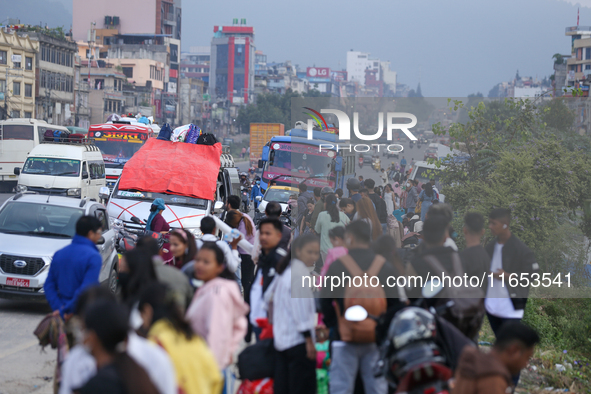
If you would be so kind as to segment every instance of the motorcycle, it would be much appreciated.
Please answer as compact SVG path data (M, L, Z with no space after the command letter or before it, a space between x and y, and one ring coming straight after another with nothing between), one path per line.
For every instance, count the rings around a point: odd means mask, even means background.
M250 190L249 188L245 186L241 186L241 192L242 212L247 214L250 210L249 200Z
M381 163L380 160L376 158L373 162L372 165L372 166L376 172L379 172L381 167Z
M425 300L418 300L412 305L396 311L393 317L387 313L380 317L370 316L362 306L357 305L346 309L344 317L349 321L360 322L369 318L377 321L376 335L379 345L380 356L375 367L375 377L384 376L396 393L417 394L429 393L438 394L449 394L452 384L453 371L456 367L462 350L466 346L473 346L473 343L450 323L439 316L454 304L451 300L443 305L427 310L417 306ZM424 299L432 298L441 291L442 287L433 286L431 291L431 282L427 282L423 290Z
M114 220L112 226L116 233L115 246L118 253L121 254L126 252L135 248L138 240L143 237L149 236L157 240L159 249L161 249L166 241L164 235L150 230L146 230L145 227L137 217L132 217L131 222L140 226L140 229L133 229L126 227L123 221L119 220Z

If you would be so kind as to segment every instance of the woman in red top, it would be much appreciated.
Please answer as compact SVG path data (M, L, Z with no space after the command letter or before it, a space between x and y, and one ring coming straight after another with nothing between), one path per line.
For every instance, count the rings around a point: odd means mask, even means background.
M170 227L166 220L163 218L162 213L166 208L164 200L160 198L156 198L152 204L150 210L150 214L146 224L146 228L152 231L165 234L169 233ZM170 245L167 241L163 246L161 252L161 256L166 264L171 264L173 257L170 251Z

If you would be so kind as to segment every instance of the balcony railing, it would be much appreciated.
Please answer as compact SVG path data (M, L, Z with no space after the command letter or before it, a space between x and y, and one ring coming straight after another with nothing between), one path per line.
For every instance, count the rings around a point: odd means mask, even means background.
M591 26L571 26L573 27L568 27L565 29L565 33L572 33L580 31L583 31L587 32L591 31Z

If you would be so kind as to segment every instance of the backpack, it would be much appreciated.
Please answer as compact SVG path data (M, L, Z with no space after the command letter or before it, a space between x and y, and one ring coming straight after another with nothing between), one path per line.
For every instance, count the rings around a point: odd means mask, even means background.
M197 142L198 138L201 134L201 129L195 125L191 124L188 131L186 136L184 142L189 143L195 144Z
M54 131L52 130L46 130L44 133L44 141L50 142L48 141L54 141Z
M351 277L351 282L352 286L345 286L343 301L344 309L341 314L337 302L338 330L342 341L354 343L375 343L375 337L376 321L370 317L360 322L353 322L349 321L344 318L344 313L349 307L357 305L364 307L371 316L377 317L387 311L387 301L385 292L382 286L372 287L369 279L367 282L367 287L364 286L365 280L360 287L354 286L353 279L358 276L362 279L365 273L369 277L377 276L385 263L385 258L377 254L367 271L363 272L351 256L347 254L339 258Z
M197 139L196 144L205 145L213 145L219 142L213 134L202 133Z
M440 300L439 305L445 304L449 301L453 301L453 305L449 307L443 317L469 338L474 338L478 332L482 323L485 314L484 297L485 295L479 287L473 287L463 281L462 285L458 286L444 287L437 297ZM464 277L464 272L458 252L452 252L453 274L447 273L437 258L432 255L427 255L422 258L431 266L435 276L440 276L444 273L448 276Z
M170 141L171 139L172 134L172 130L169 124L167 123L165 123L159 131L157 139L161 140L165 140Z
M54 138L54 142L62 142L65 137L67 137L66 133L63 131L59 130L55 130L53 133Z

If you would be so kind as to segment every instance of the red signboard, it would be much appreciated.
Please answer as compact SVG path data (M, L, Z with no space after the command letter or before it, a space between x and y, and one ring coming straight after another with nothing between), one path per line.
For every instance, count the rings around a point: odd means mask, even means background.
M329 78L330 76L330 69L325 67L308 67L307 70L307 77L318 78Z
M332 80L337 81L347 81L347 72L345 71L333 71L332 70L331 75Z
M172 78L178 78L178 70L170 69L169 72L169 76Z

